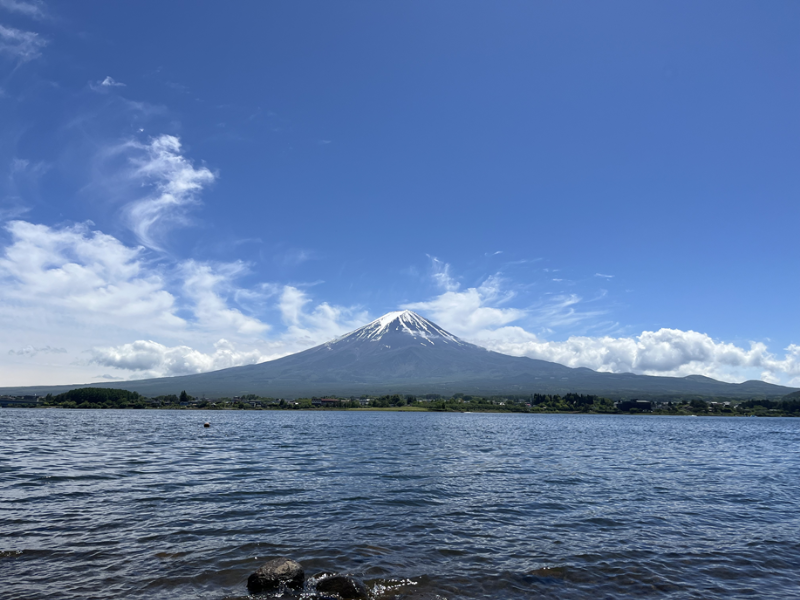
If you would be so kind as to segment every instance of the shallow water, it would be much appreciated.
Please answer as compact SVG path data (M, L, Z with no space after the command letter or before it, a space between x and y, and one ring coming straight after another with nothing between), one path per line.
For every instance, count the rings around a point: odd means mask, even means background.
M441 597L449 600L487 598L800 598L800 419L706 418L626 416L331 412L88 411L5 409L0 410L0 598L59 598L229 598L245 596L247 576L267 558L285 554L301 562L309 575L319 571L352 572L364 578L379 598Z

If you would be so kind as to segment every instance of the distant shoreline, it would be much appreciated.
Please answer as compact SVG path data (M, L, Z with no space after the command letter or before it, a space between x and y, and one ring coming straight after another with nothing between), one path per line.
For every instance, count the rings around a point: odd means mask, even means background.
M530 411L491 409L460 410L456 409L431 409L423 407L325 408L284 409L280 408L245 408L227 407L223 408L197 407L183 407L109 408L89 407L81 408L77 407L71 408L56 406L16 406L12 407L1 407L0 411L8 409L15 410L23 409L34 410L56 410L60 411L83 410L101 411L108 410L145 411L173 411L180 412L189 411L238 412L242 411L257 412L305 412L310 413L351 412L403 412L443 414L487 414L554 415L561 414L565 415L650 416L689 417L727 417L744 418L755 417L778 418L798 418L800 414L773 413L751 414L737 413L733 414L717 413L674 413L658 411L644 412L596 412L574 411L554 411L536 410Z
M316 397L293 399L262 397L253 394L213 399L192 397L184 391L180 393L147 398L137 392L112 388L92 388L74 389L56 396L0 397L0 407L83 409L190 410L365 411L471 413L574 414L641 414L675 416L800 416L800 398L793 394L777 400L751 399L741 401L718 399L707 401L701 398L641 399L612 400L603 396L568 393L562 396L555 394L533 394L521 396L475 396L459 393L449 397L432 394L421 396L395 394L371 397Z

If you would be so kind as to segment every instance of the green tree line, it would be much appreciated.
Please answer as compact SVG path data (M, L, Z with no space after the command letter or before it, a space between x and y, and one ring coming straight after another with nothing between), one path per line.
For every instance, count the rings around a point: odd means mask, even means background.
M441 412L519 412L523 413L552 412L614 414L630 414L641 413L675 415L767 416L800 416L800 396L774 400L752 399L741 401L709 401L699 398L654 402L646 400L631 400L615 402L607 398L589 394L535 394L511 396L480 396L458 393L447 398L437 394L415 395L387 394L371 398L367 406L371 408L397 408L409 406L425 410ZM185 393L147 398L133 391L107 388L79 388L57 395L47 394L42 405L65 408L111 408L126 409L169 408L313 410L363 408L362 403L355 397L325 397L328 401L321 405L318 397L293 400L282 400L260 397L253 394L232 399L199 400Z

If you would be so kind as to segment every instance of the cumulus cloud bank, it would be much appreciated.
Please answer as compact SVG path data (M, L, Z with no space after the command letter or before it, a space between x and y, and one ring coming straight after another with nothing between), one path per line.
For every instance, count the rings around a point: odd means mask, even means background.
M229 305L227 296L235 293L234 279L243 271L242 264L208 264L190 260L171 267L149 261L146 248L130 248L114 237L91 229L87 224L53 227L13 220L4 227L10 239L0 256L0 328L4 333L4 342L10 345L24 339L38 339L40 343L13 346L6 352L23 360L41 353L58 354L65 351L52 343L42 344L42 339L80 347L77 353L95 345L106 349L97 353L97 363L129 370L142 370L131 356L142 358L144 350L158 348L163 358L148 369L157 374L178 374L254 362L263 356L256 348L262 341L260 334L269 328L257 318ZM120 345L116 355L97 341L156 336L161 340L186 339L202 348L210 336L218 338L223 334L239 338L251 346L246 350L234 350L230 341L219 341L212 353L188 349L184 344L173 348L148 342L135 342L136 346Z
M131 247L84 224L52 227L16 220L5 225L9 239L0 258L0 325L5 334L6 355L24 361L46 352L49 360L69 360L62 346L70 345L89 354L84 366L99 365L139 377L193 374L277 358L331 340L370 321L371 315L361 307L344 307L314 301L307 291L295 285L266 284L249 289L238 287L237 281L249 271L242 262L212 264L187 259L168 267L148 261L148 249ZM422 312L458 336L496 351L604 371L676 376L700 374L727 381L741 381L753 378L800 387L800 346L791 344L780 358L761 343L751 343L749 349L714 339L707 334L667 328L626 337L574 335L563 341L550 341L517 324L570 324L593 318L603 311L588 311L579 295L556 296L524 308L507 306L516 298L500 276L489 277L478 286L462 289L441 263L435 272L442 292L428 300L403 306ZM235 304L238 297L258 299L254 304L279 317L279 322L269 322ZM210 350L208 339L218 340Z
M114 237L90 229L85 224L56 228L20 221L12 221L5 226L12 239L0 259L0 283L2 287L0 298L6 306L6 313L23 311L29 319L34 319L38 311L44 309L50 312L49 321L68 312L70 319L95 325L116 323L123 319L146 319L156 327L181 328L186 322L174 313L175 298L165 288L165 282L159 274L146 268L141 256L141 249L127 247Z
M8 237L0 255L0 329L4 331L6 351L17 360L17 366L0 365L0 378L16 384L48 382L13 380L24 362L40 353L58 354L55 344L76 346L77 353L88 352L90 359L71 363L75 368L102 365L140 376L163 376L202 372L275 358L324 342L369 320L365 311L315 302L297 286L258 283L252 290L239 287L236 282L250 271L244 262L218 263L174 259L151 251L161 249L161 238L171 227L185 222L187 208L199 202L199 193L216 178L206 167L196 167L183 155L179 138L163 134L146 144L130 142L111 148L107 157L124 159L130 168L107 181L151 189L151 193L128 202L123 209L126 220L143 246L131 247L112 236L93 230L89 224L48 226L15 219L4 226ZM284 330L270 335L272 328L258 312L280 314ZM109 76L103 83L108 87L116 84ZM246 310L239 300L249 303L252 310ZM220 340L209 350L211 339Z
M523 309L498 307L514 295L502 291L500 279L492 277L488 279L479 286L459 291L451 285L444 286L449 290L429 301L405 304L403 308L425 312L431 315L435 321L455 333L461 335L507 324L521 318L526 314Z
M789 345L783 358L776 357L763 343L751 342L749 348L743 348L734 344L718 341L703 333L663 328L657 331L646 331L637 336L627 337L599 337L573 336L564 341L545 341L518 326L474 332L473 341L498 352L550 361L573 367L587 367L597 371L618 373L629 372L650 375L682 377L697 374L725 381L736 382L757 378L769 382L800 386L800 346Z
M322 303L308 310L311 300L306 293L292 286L284 286L279 293L278 306L282 319L287 327L283 333L270 339L259 340L253 337L249 338L250 345L256 344L261 347L242 350L226 339L221 339L215 344L213 352L203 352L186 345L169 346L150 340L142 340L111 347L95 347L90 352L90 363L138 373L136 377L157 377L192 374L255 363L269 360L325 342L362 324L370 318L366 313ZM244 315L226 316L223 309L218 324L221 329L242 330L242 323L246 333L256 334L266 329L264 323L254 328L252 323L242 320Z
M87 224L53 227L16 220L5 224L9 240L0 256L0 325L7 344L18 343L5 352L20 359L30 359L43 352L54 356L67 351L51 344L19 344L25 338L65 341L90 353L85 365L100 365L134 373L140 377L182 375L253 363L289 354L327 341L370 320L366 311L314 302L305 291L290 285L265 286L266 292L239 288L235 282L249 271L243 262L209 264L189 259L170 266L150 261L145 247L131 248L112 236L91 229ZM269 337L272 326L234 304L237 297L272 299L265 309L276 311L284 325L283 330ZM96 342L121 338L136 340L112 345ZM210 337L218 340L211 350L203 351ZM176 344L167 343L172 339L189 341Z
M232 343L222 338L214 345L214 353L204 353L184 345L171 347L149 340L142 340L114 347L92 348L90 362L97 365L138 372L141 377L153 377L194 374L264 361L265 357L257 350L238 351Z
M217 178L213 172L185 158L179 138L163 134L146 143L130 142L115 146L109 155L125 162L126 168L110 179L148 191L129 200L122 210L127 224L143 246L132 247L85 224L49 226L14 219L4 226L9 239L0 253L0 323L6 355L19 365L41 353L66 367L65 346L85 353L84 367L99 365L139 377L193 374L272 359L329 341L368 322L372 316L361 307L344 307L314 300L302 286L271 283L242 288L239 283L250 272L246 262L218 263L173 259L161 253L164 235L173 227L188 222L188 208L199 203L200 193ZM678 376L700 374L731 382L753 378L800 386L800 346L791 344L779 358L762 343L751 343L748 349L693 331L662 329L625 337L574 335L563 341L543 339L559 328L592 332L605 310L576 293L541 295L539 300L519 307L519 297L500 273L470 287L463 287L448 264L431 255L429 276L439 292L427 300L401 306L421 312L458 336L496 351L603 371ZM0 26L0 51L26 59L35 57L45 43L35 34ZM11 173L29 171L28 161L15 160ZM108 88L124 85L108 76L99 85ZM16 368L0 366L0 376L7 380ZM596 280L610 280L614 275L595 273ZM265 315L279 315L269 323Z
M513 293L504 289L504 280L497 276L490 277L478 286L462 290L450 274L449 265L433 258L432 280L444 291L430 300L407 304L402 307L423 312L446 329L469 341L501 353L551 361L573 367L586 367L598 371L619 373L630 372L640 374L678 377L699 374L730 382L739 382L753 378L800 387L800 345L790 345L782 358L771 353L763 343L752 342L749 348L715 340L707 334L666 328L629 337L595 336L572 336L564 341L549 341L515 323L521 321L541 332L552 333L553 328L574 326L584 322L593 322L604 315L602 308L588 308L592 305L576 294L549 296L524 308L505 307L514 297Z

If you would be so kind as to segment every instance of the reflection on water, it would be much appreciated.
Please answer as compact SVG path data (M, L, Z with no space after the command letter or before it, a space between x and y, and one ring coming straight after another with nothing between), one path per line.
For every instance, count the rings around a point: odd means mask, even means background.
M308 573L336 571L356 573L382 598L663 598L800 597L796 568L800 560L800 419L684 418L625 416L327 412L76 411L7 409L0 411L0 598L229 598L246 596L246 579L266 558L285 554L301 562Z

